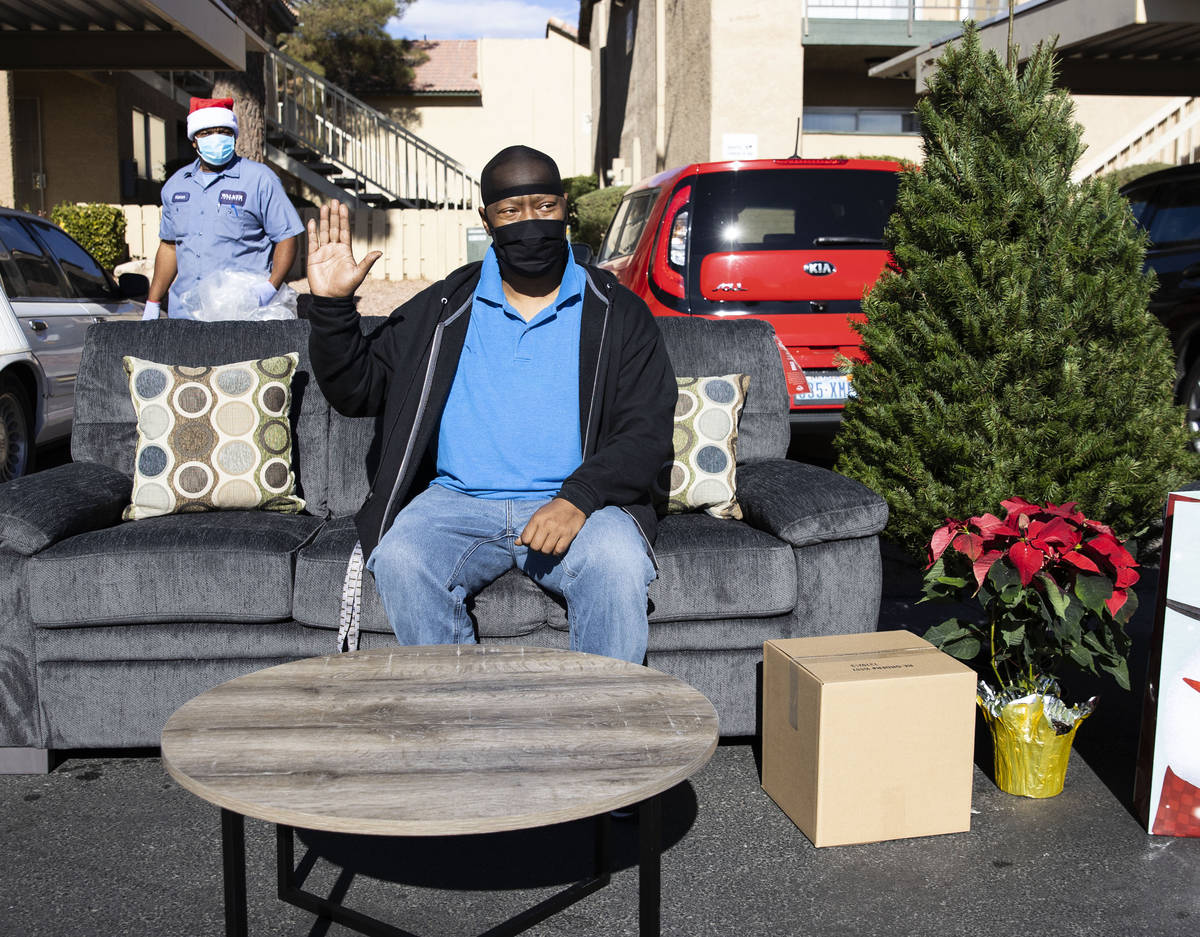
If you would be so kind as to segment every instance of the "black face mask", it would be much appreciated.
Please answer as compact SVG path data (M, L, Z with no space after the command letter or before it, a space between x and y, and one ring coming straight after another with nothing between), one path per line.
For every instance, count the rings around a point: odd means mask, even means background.
M502 274L513 273L526 278L538 278L552 273L565 264L567 246L565 220L531 219L496 227L492 231L493 245Z

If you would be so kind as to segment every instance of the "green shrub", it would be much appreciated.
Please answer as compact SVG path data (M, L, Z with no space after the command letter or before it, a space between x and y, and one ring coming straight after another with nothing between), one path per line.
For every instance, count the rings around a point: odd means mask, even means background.
M125 240L126 220L122 211L117 207L98 203L71 203L63 202L53 208L50 215L51 220L61 227L87 250L101 266L110 270L127 256L127 245Z
M579 221L578 229L572 229L575 233L575 240L587 243L594 251L598 251L606 231L628 186L612 186L589 193L580 198L577 203L577 210Z
M1111 180L1118 189L1127 183L1150 173L1164 169L1171 168L1173 164L1162 162L1153 162L1130 165L1104 174L1100 177L1106 180Z
M598 180L596 174L566 177L562 180L567 203L567 224L573 233L579 231L579 220L577 207L578 199L598 189Z
M1173 404L1174 359L1165 329L1147 309L1154 278L1142 272L1146 240L1111 181L1072 182L1071 175L1082 149L1069 95L1055 88L1053 49L1041 44L1018 74L980 46L977 31L969 27L943 56L919 109L926 157L920 170L901 173L897 203L884 235L895 261L862 303L866 321L858 327L869 362L852 365L857 397L849 401L837 440L837 470L878 491L889 504L888 536L919 556L943 520L1000 511L1002 500L1018 496L1033 502L1077 502L1084 513L1112 526L1122 538L1138 533L1160 516L1166 492L1198 475L1183 409Z

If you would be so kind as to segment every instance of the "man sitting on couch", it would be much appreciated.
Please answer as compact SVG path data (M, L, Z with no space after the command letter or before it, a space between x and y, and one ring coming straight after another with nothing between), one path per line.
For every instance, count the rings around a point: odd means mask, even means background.
M550 156L516 145L498 153L481 173L482 219L494 241L484 260L458 269L393 312L383 326L364 337L352 297L380 252L354 262L346 205L321 207L320 224L309 221L308 281L314 296L310 350L315 375L329 403L346 416L380 416L383 441L371 490L356 517L361 549L393 629L402 644L466 643L475 639L465 600L514 566L566 601L572 649L642 662L647 646L647 587L656 574L651 547L657 522L649 491L657 472L671 457L676 384L657 326L644 303L602 270L576 264L565 236L566 203L558 170Z

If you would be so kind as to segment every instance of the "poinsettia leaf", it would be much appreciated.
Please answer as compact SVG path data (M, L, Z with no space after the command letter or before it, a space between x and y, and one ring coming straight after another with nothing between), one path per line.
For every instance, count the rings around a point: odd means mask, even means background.
M1047 503L1043 509L1045 513L1060 517L1069 517L1073 515L1077 506L1077 502L1066 502L1060 505L1056 505L1052 503Z
M1008 646L1013 647L1023 644L1025 639L1026 631L1024 624L1015 628L1007 629L1002 632L1002 636L1004 641Z
M1119 607L1117 611L1112 613L1114 622L1122 627L1130 621L1137 609L1138 605L1138 601L1137 594L1131 590L1127 590L1124 603Z
M1118 568L1115 583L1115 587L1124 589L1135 584L1139 581L1140 576L1135 570L1128 568Z
M953 539L953 547L959 552L963 554L973 561L979 558L983 551L984 540L981 536L968 532L960 534Z
M1069 648L1068 653L1071 659L1081 667L1091 673L1096 673L1094 661L1094 656L1090 650L1080 644L1074 644Z
M1087 549L1109 560L1115 568L1129 567L1138 565L1130 552L1124 548L1116 538L1109 534L1100 534L1086 541Z
M1081 533L1070 522L1061 517L1056 517L1044 526L1039 533L1039 539L1044 543L1053 545L1068 550L1074 548L1082 539Z
M1020 578L1021 585L1026 586L1031 582L1034 574L1041 569L1045 559L1045 555L1035 547L1022 541L1012 545L1009 549L1008 555Z
M1032 503L1021 497L1014 497L1001 502L1002 507L1006 509L1008 518L1038 512L1040 509L1038 505Z
M1003 555L1002 551L998 550L989 550L976 559L973 564L973 571L977 585L977 588L982 587L992 567Z
M1123 657L1119 657L1113 662L1102 662L1101 668L1112 675L1119 687L1126 690L1130 690L1130 683L1127 660Z
M972 633L958 619L949 619L931 627L924 632L924 639L939 648L947 641L959 639Z
M989 539L999 536L1017 536L1018 532L1015 526L990 513L971 519L971 522L984 537Z
M1044 595L1049 604L1049 608L1056 616L1065 617L1069 602L1067 594L1060 588L1052 576L1044 571L1038 571L1037 580L1041 583Z
M1075 592L1086 608L1098 615L1102 615L1105 609L1105 604L1112 595L1112 585L1104 576L1098 575L1081 574L1076 577Z
M956 589L960 589L967 585L967 580L961 577L949 576L942 576L937 579L937 583Z
M941 557L943 553L953 540L956 532L961 526L958 521L947 519L942 526L937 529L932 536L927 556L928 560L926 569L928 568Z
M960 660L969 661L979 656L983 646L981 640L974 636L968 636L949 641L940 647L942 651Z
M1077 550L1072 550L1062 553L1062 559L1068 563L1086 572L1100 573L1100 570L1096 563L1090 559L1081 552Z

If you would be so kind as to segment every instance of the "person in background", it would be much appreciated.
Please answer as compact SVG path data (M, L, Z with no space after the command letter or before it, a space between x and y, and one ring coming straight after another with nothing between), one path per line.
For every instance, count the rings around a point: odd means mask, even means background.
M187 317L180 297L209 275L224 270L247 271L263 275L256 294L260 306L271 302L296 256L298 235L305 229L274 171L260 163L234 154L238 126L232 99L192 99L186 129L198 159L173 174L163 187L159 244L143 319L157 319L161 303L170 288L169 314L173 317Z
M464 266L397 309L383 325L364 336L352 297L379 253L354 261L346 206L324 206L309 230L308 274L312 295L310 354L317 382L332 405L346 416L379 416L385 431L371 491L355 519L360 539L347 576L358 582L364 558L396 636L403 645L472 643L476 640L467 599L513 567L566 601L571 649L641 663L647 650L647 587L657 574L651 545L657 525L650 486L671 453L677 385L659 329L645 304L604 270L576 263L565 234L566 200L558 168L548 155L515 145L498 153L481 171L482 219L494 240L483 261Z

